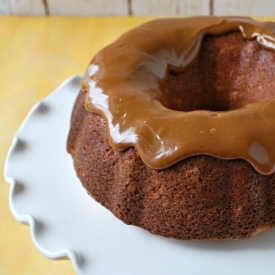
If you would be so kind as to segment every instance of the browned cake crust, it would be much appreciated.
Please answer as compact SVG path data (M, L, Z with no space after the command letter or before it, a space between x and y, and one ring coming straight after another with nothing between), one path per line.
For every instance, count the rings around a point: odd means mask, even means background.
M76 102L73 113L67 147L68 152L72 154L77 175L90 195L107 208L116 216L127 224L137 225L155 234L178 239L233 239L248 238L260 231L275 225L275 175L261 175L255 171L249 163L244 160L223 160L211 156L201 155L190 157L168 168L160 170L151 169L143 163L134 147L122 152L116 151L110 147L107 137L105 122L101 116L87 111L84 105L86 91L81 91ZM246 41L237 32L215 38L205 36L199 58L186 72L177 75L171 73L167 86L163 88L165 94L176 99L172 106L178 106L179 110L194 110L198 109L219 110L228 110L238 108L247 104L275 97L275 56L273 52L262 49L255 41ZM185 95L179 97L179 92Z

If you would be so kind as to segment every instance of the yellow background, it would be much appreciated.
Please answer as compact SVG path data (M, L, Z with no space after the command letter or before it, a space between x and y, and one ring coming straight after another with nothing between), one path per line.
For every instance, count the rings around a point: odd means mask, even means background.
M68 77L75 74L79 75L83 74L92 56L103 47L113 41L121 34L127 30L148 20L148 18L128 17L83 18L71 17L24 17L0 16L0 166L2 171L0 189L0 215L1 219L0 232L0 275L12 275L51 274L66 275L75 274L71 262L67 260L49 260L40 254L31 241L30 228L19 223L13 217L9 208L8 198L9 194L9 186L5 181L3 176L5 159L15 133L29 111L36 102L42 99L50 93ZM257 18L261 20L275 21L275 18Z

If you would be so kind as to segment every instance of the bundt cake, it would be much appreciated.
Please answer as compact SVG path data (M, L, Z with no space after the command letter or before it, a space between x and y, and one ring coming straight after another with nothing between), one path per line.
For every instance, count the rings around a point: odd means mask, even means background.
M257 22L249 18L237 17L191 17L187 18L159 19L144 24L124 34L116 41L102 50L93 58L82 81L82 87L73 110L67 148L73 159L77 175L88 193L123 222L143 228L154 234L185 240L234 239L248 238L261 231L275 226L275 52L275 24Z

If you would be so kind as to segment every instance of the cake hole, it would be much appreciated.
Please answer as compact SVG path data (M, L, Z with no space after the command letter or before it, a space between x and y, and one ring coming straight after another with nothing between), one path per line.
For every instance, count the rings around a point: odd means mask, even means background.
M225 111L237 109L252 103L275 98L275 81L273 75L275 71L275 63L274 52L262 49L255 40L250 41L245 40L239 33L235 32L228 35L217 37L205 36L203 40L200 53L196 61L183 72L178 73L171 68L164 83L160 83L162 94L160 101L165 107L173 110L182 111L207 110L212 111Z

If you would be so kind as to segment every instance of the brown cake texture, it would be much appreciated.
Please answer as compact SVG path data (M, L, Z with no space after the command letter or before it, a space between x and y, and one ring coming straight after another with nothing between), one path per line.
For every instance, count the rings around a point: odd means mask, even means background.
M108 141L105 119L98 114L90 112L85 109L86 90L81 90L75 104L71 120L71 127L66 148L73 158L76 172L85 189L97 201L111 211L114 215L125 223L143 228L154 234L183 240L238 239L248 238L261 231L275 226L275 174L263 175L257 172L246 160L240 159L226 160L207 155L199 155L188 157L165 169L153 169L144 164L134 147L121 151L113 150ZM204 36L198 59L184 72L178 73L171 71L167 83L162 87L163 97L163 105L174 110L209 110L218 111L233 110L254 102L275 98L275 53L262 48L255 40L245 40L239 32L232 32L224 35L213 37L209 35Z

